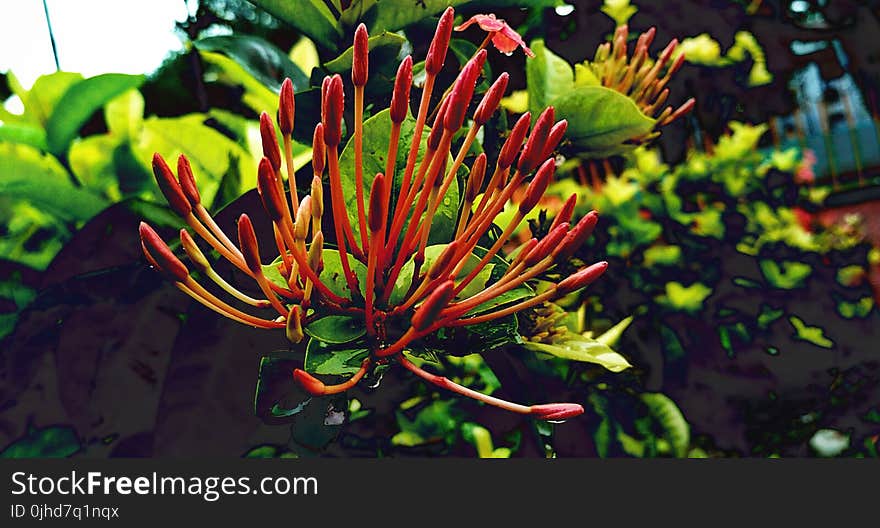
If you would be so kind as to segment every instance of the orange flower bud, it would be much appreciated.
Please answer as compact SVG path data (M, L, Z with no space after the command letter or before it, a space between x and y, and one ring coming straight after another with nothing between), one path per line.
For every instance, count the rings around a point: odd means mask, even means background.
M199 248L195 241L185 228L180 230L180 237L181 243L186 253L192 262L200 269L204 271L210 268L210 263Z
M535 176L527 188L525 196L521 202L519 208L519 212L524 215L528 213L540 200L544 194L555 173L555 161L551 159L547 159L538 170Z
M567 120L563 119L555 124L549 131L540 159L546 159L550 157L561 141L567 129Z
M189 215L192 209L190 202L187 199L179 183L163 158L158 153L154 153L152 160L152 166L155 177L159 187L173 211L182 217Z
M593 231L598 221L598 212L592 211L584 216L566 236L556 250L555 259L559 262L569 259L583 244Z
M568 223L571 221L577 200L577 193L573 193L566 201L554 219L550 227L551 232L558 224L564 223Z
M413 76L412 71L412 60L411 56L407 56L401 63L398 69L395 82L390 107L390 116L393 123L402 123L408 114L409 110L409 99Z
M554 108L551 106L545 109L539 116L536 121L531 133L526 141L519 159L518 168L522 174L526 174L532 171L544 158L541 157L544 151L544 146L547 142L549 134L554 118Z
M160 270L178 281L185 281L189 274L187 267L179 260L153 228L144 222L141 222L139 226L139 232L141 240L145 253Z
M454 258L461 244L458 240L454 240L446 246L429 270L427 274L428 279L433 280L443 275L451 270L452 259Z
M365 25L362 23L357 26L354 36L352 67L352 82L354 86L363 86L367 83L368 75L369 36Z
M446 307L455 295L455 288L453 280L448 280L443 283L429 295L425 301L416 309L411 321L413 328L417 331L423 331L430 327L436 321L440 311Z
M263 155L271 162L272 168L276 171L280 170L281 166L281 155L275 129L274 124L269 116L266 112L262 112L260 116L260 129L262 144Z
M307 392L315 396L323 395L325 390L325 384L303 370L299 369L294 369L293 374L294 380Z
M310 245L308 254L309 262L309 266L319 276L323 268L323 248L324 240L323 233L320 231L314 234L313 239Z
M281 86L279 101L279 105L277 117L279 127L283 135L288 136L292 134L294 126L295 106L294 87L293 89L292 81L286 77Z
M524 259L525 266L531 266L539 262L552 253L552 252L564 238L568 232L569 224L566 222L557 225L542 239Z
M452 91L448 97L449 101L444 119L444 127L448 130L455 132L463 125L464 119L478 79L487 56L487 51L483 48L465 65L453 87Z
M242 214L239 219L238 224L238 234L240 247L246 263L249 270L256 275L262 273L262 266L260 258L259 248L255 232L251 221L247 214Z
M181 154L178 158L178 179L183 192L189 202L193 206L200 203L200 195L195 182L193 173L189 162L185 155Z
M499 76L486 93L476 109L474 116L474 121L477 125L481 125L485 124L497 109L508 85L509 77L509 73L505 72Z
M445 59L452 32L453 26L454 11L452 7L448 7L441 16L436 29L434 37L430 45L425 62L425 71L431 75L436 75L442 69Z
M604 273L608 266L607 261L601 261L579 271L561 281L556 288L557 296L562 296L586 287L596 280Z
M321 218L324 210L323 191L323 187L321 179L319 177L315 176L312 181L311 188L311 208L313 217L317 218Z
M487 158L484 152L478 155L473 164L468 178L466 190L466 200L469 202L473 202L481 189L487 166Z
M530 407L531 413L535 418L543 420L552 420L557 421L572 418L583 414L584 409L581 405L572 403L553 403L549 404L534 405Z
M326 146L324 142L324 137L323 124L320 122L316 124L313 136L312 151L312 164L314 173L318 175L322 174L326 163Z
M369 199L368 222L370 231L374 233L383 229L386 221L387 213L383 206L383 198L385 194L386 188L385 176L381 173L377 173L372 182Z
M344 107L344 92L342 78L337 74L332 77L328 88L323 111L325 118L323 122L324 134L324 141L328 147L332 148L338 146L341 141L341 125Z
M257 189L263 204L264 208L273 222L278 222L284 216L284 202L285 198L278 193L277 176L269 160L265 157L261 159L258 168Z
M529 128L531 116L529 112L526 112L518 119L504 143L498 158L498 168L505 169L511 166L516 155L522 145Z
M301 314L301 310L299 306L295 305L291 307L291 308L286 321L285 330L287 339L292 343L296 344L301 342L305 336L302 327Z

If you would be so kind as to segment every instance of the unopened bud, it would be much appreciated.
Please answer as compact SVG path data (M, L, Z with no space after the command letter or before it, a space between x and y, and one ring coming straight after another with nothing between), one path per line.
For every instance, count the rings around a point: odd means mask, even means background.
M534 248L524 259L525 266L532 266L551 254L553 251L564 238L568 232L569 228L569 223L561 223L552 229Z
M452 262L458 250L460 243L458 240L454 240L446 246L429 270L426 277L430 280L434 280L450 271Z
M402 123L405 119L409 112L409 99L413 76L412 71L412 58L408 55L401 63L398 69L395 81L390 108L390 116L393 123Z
M509 74L506 71L499 76L486 93L476 109L474 116L474 122L478 125L482 125L486 123L498 107L507 87L509 79Z
M323 268L323 251L324 239L322 231L318 231L314 236L309 248L308 258L309 260L309 267L319 276Z
M323 124L319 122L316 126L313 134L312 155L312 160L313 172L317 175L322 174L326 163L326 146L324 142L324 135Z
M487 56L487 51L483 48L467 63L460 73L458 78L449 96L449 102L444 119L444 125L446 129L453 132L459 130L463 124L466 113L472 97L478 79Z
M284 205L283 201L287 199L278 193L277 176L270 161L265 157L261 159L258 168L257 189L263 204L264 208L271 219L275 222L279 222L284 215Z
M310 192L311 200L312 214L314 218L321 218L324 210L323 193L323 187L321 179L319 177L315 176L312 181L311 188L311 194Z
M511 166L517 153L522 145L529 128L531 116L529 112L525 112L517 121L511 130L510 134L504 143L500 152L497 163L499 169L505 169Z
M369 198L368 223L370 231L374 233L383 229L386 221L387 212L383 206L383 201L386 190L386 185L385 176L381 173L377 173L372 183Z
M542 156L555 116L554 108L551 106L545 109L538 117L521 153L518 164L518 169L522 174L526 174L530 172L543 160Z
M292 343L296 344L301 342L304 337L301 318L301 310L299 306L295 305L290 308L285 327L286 337Z
M251 221L247 214L242 214L239 219L238 224L238 232L240 248L248 268L255 275L262 273L262 266L260 258L259 248L255 232Z
M312 197L307 195L303 199L298 208L294 225L294 238L298 241L304 241L308 235L308 232L312 216Z
M153 228L144 222L141 222L139 226L139 232L143 248L145 249L145 254L152 258L153 263L163 272L177 280L182 282L186 280L189 274L187 267L179 260Z
M181 154L178 158L178 162L177 166L178 170L178 178L182 191L192 206L200 203L200 195L195 182L193 173L189 162L185 155Z
M442 69L448 48L453 28L454 11L452 7L448 7L440 18L432 41L428 50L425 62L425 72L431 75L436 75Z
M559 262L570 259L592 233L598 221L598 213L595 211L591 211L580 220L575 226L566 236L556 250L555 259Z
M481 189L487 166L487 158L484 152L478 155L473 164L468 178L465 196L466 201L473 202Z
M200 270L205 271L211 267L209 262L187 230L185 228L180 230L180 238L182 246L190 259Z
M352 71L352 82L354 86L363 86L367 83L368 75L369 36L365 25L361 22L356 29L354 37Z
M425 301L416 309L411 321L413 328L417 331L423 331L428 328L436 321L440 311L444 309L455 296L455 288L453 280L448 280L443 283L429 295Z
M294 126L295 106L294 88L292 82L289 78L285 78L281 86L279 99L278 118L279 127L283 135L288 136L292 134Z
M526 191L525 196L521 202L519 208L519 212L524 215L533 209L543 196L555 173L555 160L549 159L543 163L530 183Z
M273 168L276 172L280 170L281 166L281 156L276 134L275 126L270 117L266 112L262 112L260 118L260 129L263 154L271 163Z
M566 201L554 219L550 227L551 232L557 225L563 223L569 223L572 218L577 201L577 193L573 193Z
M191 205L184 193L180 184L163 158L158 153L154 153L152 160L152 167L158 185L170 206L173 211L182 217L189 215L192 209Z
M561 297L575 291L579 290L588 286L600 277L606 270L609 264L605 261L601 261L579 271L561 281L556 288L557 295Z
M323 121L324 133L324 142L329 148L337 147L341 141L341 128L344 106L344 95L342 79L337 73L332 78L327 91L324 110L325 120Z
M552 127L549 132L541 155L539 159L546 159L550 157L561 141L567 129L567 120L561 120Z
M550 420L557 421L572 418L583 414L584 409L581 405L572 403L553 403L549 404L534 405L530 407L531 415L538 419L545 420Z

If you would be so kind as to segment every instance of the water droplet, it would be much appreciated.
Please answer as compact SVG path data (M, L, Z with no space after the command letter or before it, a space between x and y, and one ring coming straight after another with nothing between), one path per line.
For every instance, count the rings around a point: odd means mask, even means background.
M546 420L548 423L553 424L562 424L566 422L566 420Z

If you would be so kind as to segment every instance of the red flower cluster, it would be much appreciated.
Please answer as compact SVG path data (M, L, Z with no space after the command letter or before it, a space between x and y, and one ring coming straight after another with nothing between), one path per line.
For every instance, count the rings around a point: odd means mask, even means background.
M547 108L530 128L531 116L525 113L514 126L492 168L485 154L478 155L471 165L453 241L424 269L427 243L435 218L480 129L496 110L507 86L508 76L502 73L482 98L468 122L466 117L487 53L481 49L462 69L448 92L441 99L423 153L419 152L435 82L444 62L452 30L453 9L449 8L441 17L425 62L426 77L403 174L398 178L394 171L402 124L409 114L412 62L409 56L399 66L389 111L391 126L385 172L376 174L367 190L363 170L363 121L364 87L368 79L367 31L362 24L356 31L352 75L354 90L354 125L356 220L350 220L343 193L339 160L345 94L340 75L325 78L322 87L321 121L314 127L311 193L301 198L297 194L291 157L291 135L294 128L294 93L289 79L282 86L277 117L284 149L278 145L274 121L264 112L260 118L264 156L259 165L257 187L265 210L272 222L282 284L267 278L252 220L244 213L238 220L238 245L225 235L202 205L187 158L178 159L177 177L157 153L153 165L156 178L171 207L208 246L256 281L264 298L254 299L230 285L217 274L186 228L179 233L184 250L196 269L239 301L253 307L277 312L277 317L257 317L228 304L203 287L149 225L141 224L142 251L152 265L172 279L177 287L212 310L237 321L261 328L285 328L289 339L297 343L304 338L303 327L326 314L343 314L363 319L370 354L356 374L343 384L329 385L300 369L292 375L312 395L339 393L353 386L375 365L395 362L437 386L519 413L557 420L580 414L584 409L578 404L520 405L487 396L425 371L402 355L414 342L441 329L484 323L539 305L589 285L605 271L606 262L590 265L538 294L474 316L473 309L525 284L561 262L566 262L591 233L598 218L593 212L571 227L571 208L557 218L548 236L525 243L502 276L475 294L464 291L497 256L508 237L538 202L555 175L553 152L565 132L566 121L554 122L554 109ZM346 288L342 288L322 273L327 252L323 228L325 171L328 181L334 240ZM493 245L478 258L473 251L496 218L526 180L529 187L519 200L517 211ZM411 285L403 298L392 302L391 295L406 263L413 262ZM392 180L402 182L392 207ZM463 142L454 149L453 139L465 127ZM356 268L366 269L359 279Z

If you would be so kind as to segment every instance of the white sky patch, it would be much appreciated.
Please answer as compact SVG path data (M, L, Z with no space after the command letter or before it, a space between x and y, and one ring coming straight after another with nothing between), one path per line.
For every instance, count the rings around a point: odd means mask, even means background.
M181 38L175 31L175 22L186 20L187 10L183 0L47 0L48 7L56 42L60 67L65 71L79 72L88 77L103 73L151 73L158 67L171 51L183 49ZM3 14L0 18L0 72L12 71L27 89L38 76L56 71L42 0L17 0L3 6Z

